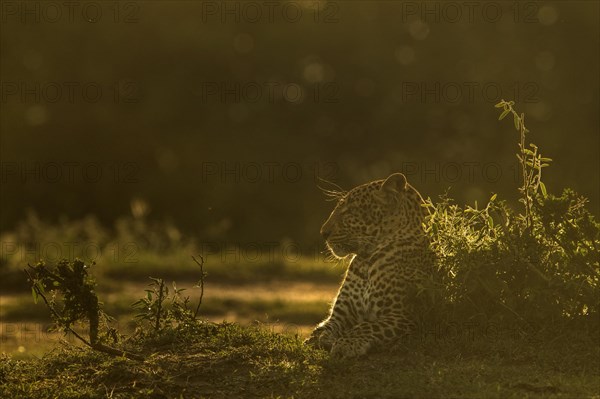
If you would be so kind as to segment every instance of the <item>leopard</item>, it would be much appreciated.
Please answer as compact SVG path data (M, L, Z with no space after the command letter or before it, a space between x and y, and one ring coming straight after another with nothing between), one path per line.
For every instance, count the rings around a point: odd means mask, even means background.
M334 258L350 260L342 282L327 318L316 327L304 342L309 345L329 351L332 357L346 359L364 356L375 348L380 348L415 330L417 322L415 315L415 299L422 284L432 273L433 259L424 223L429 211L420 193L408 183L405 174L393 173L385 179L372 181L337 195L337 204L319 231Z

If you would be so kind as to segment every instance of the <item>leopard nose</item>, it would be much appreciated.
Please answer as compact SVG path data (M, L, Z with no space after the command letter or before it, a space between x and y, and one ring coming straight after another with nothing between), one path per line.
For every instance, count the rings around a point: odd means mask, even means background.
M327 240L330 235L331 235L331 231L327 230L322 227L320 231L320 233L325 240Z

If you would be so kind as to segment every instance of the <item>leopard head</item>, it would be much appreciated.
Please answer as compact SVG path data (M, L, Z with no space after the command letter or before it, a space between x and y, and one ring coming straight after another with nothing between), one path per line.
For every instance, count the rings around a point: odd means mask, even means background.
M370 256L377 247L394 240L404 240L413 236L418 236L422 231L421 225L424 215L423 200L417 191L407 183L406 177L400 173L394 173L384 180L378 180L358 186L342 196L320 231L333 255L337 257L343 257L353 254L364 256Z

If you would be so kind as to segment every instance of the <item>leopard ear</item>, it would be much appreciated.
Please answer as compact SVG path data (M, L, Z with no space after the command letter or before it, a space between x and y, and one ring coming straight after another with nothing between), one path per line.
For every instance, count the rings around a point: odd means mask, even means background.
M382 184L381 189L382 192L391 193L397 194L403 192L407 189L407 181L405 176L401 173L394 173L387 178Z

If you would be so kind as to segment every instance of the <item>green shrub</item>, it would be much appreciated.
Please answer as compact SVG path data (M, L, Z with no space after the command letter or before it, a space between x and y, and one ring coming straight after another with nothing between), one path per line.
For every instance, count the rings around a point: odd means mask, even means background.
M527 130L524 126L524 114L518 115L512 108L513 103L503 101L496 106L503 108L501 119L512 112L515 126L521 135L518 157L521 167L523 185L519 188L523 212L515 212L494 194L483 210L476 207L459 207L444 195L436 205L429 199L426 204L430 211L425 227L430 236L433 250L437 256L439 276L438 287L442 297L443 311L437 310L438 314L446 314L445 318L466 320L480 317L486 320L518 321L540 326L572 319L598 320L600 305L600 225L585 207L587 200L568 188L559 196L548 193L541 179L543 169L551 160L540 155L536 146L525 142Z

